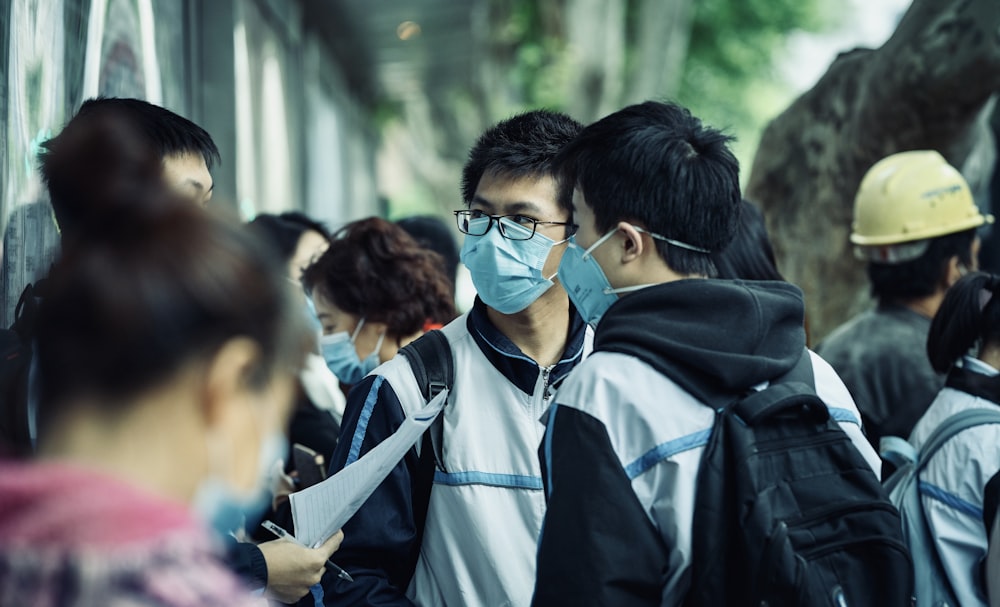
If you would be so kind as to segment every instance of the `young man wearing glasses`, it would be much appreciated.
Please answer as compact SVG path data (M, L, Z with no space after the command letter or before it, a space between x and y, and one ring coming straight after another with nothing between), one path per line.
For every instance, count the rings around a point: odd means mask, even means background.
M539 419L547 409L552 390L589 351L591 340L585 323L570 305L567 294L554 278L571 232L571 190L561 187L553 173L553 157L580 131L580 124L561 114L536 110L507 120L486 131L471 151L463 172L462 194L467 208L455 213L459 229L466 235L460 258L469 269L479 295L472 310L443 328L454 362L455 377L443 414L439 455L423 526L419 516L431 477L420 474L421 459L412 449L347 525L337 561L356 581L346 582L328 574L323 581L327 605L397 605L528 606L534 582L537 543L545 508L537 451L544 429ZM332 472L355 461L397 429L405 415L425 405L408 359L398 355L361 381L350 394Z

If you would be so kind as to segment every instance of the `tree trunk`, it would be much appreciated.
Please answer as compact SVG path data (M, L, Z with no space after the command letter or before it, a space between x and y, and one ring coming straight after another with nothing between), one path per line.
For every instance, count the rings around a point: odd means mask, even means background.
M691 0L640 0L636 5L635 42L633 53L635 57L630 74L630 82L621 106L645 101L651 99L663 99L675 97L679 91L689 46L693 8Z
M985 161L973 150L991 150L980 138L990 136L980 117L992 107L991 97L1000 87L1000 6L996 0L915 0L890 39L878 50L859 49L840 55L820 81L767 126L757 152L747 188L747 197L762 205L783 275L804 289L813 343L867 304L864 264L854 259L849 239L854 195L864 173L876 161L895 152L913 149L937 149L956 167L992 172L994 161ZM983 182L983 175L967 175L973 183Z

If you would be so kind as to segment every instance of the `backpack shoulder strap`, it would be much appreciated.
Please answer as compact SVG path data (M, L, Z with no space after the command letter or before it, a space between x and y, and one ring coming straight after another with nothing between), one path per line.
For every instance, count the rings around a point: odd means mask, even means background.
M771 383L787 383L796 382L805 384L815 390L815 378L810 353L808 349L804 348L802 353L795 365L787 372Z
M454 382L454 361L449 342L444 334L439 330L432 330L399 350L408 360L422 395L428 402L446 388L450 390ZM436 468L446 471L443 464L443 420L446 409L442 409L425 433L423 438L417 472L417 479L411 496L414 520L417 535L415 544L417 552L412 559L412 567L406 580L412 578L419 554Z
M400 349L400 353L406 356L409 361L415 377L424 397L428 402L445 388L450 388L454 380L454 363L448 340L440 330L432 330Z
M802 355L793 367L786 373L771 381L765 389L751 393L734 403L734 412L746 423L751 426L761 420L786 412L797 410L808 415L821 423L829 418L828 408L817 396L815 390L815 382L809 350L803 349Z
M408 359L421 392L427 403L446 388L450 389L454 382L454 362L448 340L440 330L431 330L399 351ZM429 439L431 447L430 451L433 455L433 461L442 471L446 471L443 460L443 427L444 409L429 428L425 437L425 444Z
M941 423L932 433L919 451L916 467L917 472L923 469L929 462L938 450L948 441L962 431L984 424L1000 424L1000 408L993 408L987 409L978 408L974 409L968 409L954 414Z

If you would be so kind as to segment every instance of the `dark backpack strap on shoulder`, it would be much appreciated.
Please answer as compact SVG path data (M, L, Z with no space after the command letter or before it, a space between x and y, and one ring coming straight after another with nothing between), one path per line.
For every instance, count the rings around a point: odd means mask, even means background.
M734 412L746 423L752 426L760 420L784 413L806 415L821 423L829 419L829 410L823 402L816 394L814 375L809 351L806 348L794 366L786 373L771 381L766 389L750 394L734 403Z
M815 391L815 378L810 353L808 349L804 348L800 357L794 366L786 373L773 381L772 383L783 383L798 382L810 386L813 391Z
M428 402L445 388L450 387L454 380L454 363L453 358L448 340L440 330L432 330L400 349L400 353L404 354L410 362L415 377L424 397Z
M417 383L426 402L430 401L446 388L450 389L454 382L454 362L448 340L440 330L431 330L399 351L409 360ZM432 447L430 451L437 467L445 471L443 456L443 419L445 413L443 409L424 436L425 443L429 440Z
M450 389L454 382L454 362L449 342L440 330L432 330L399 350L408 359L416 381L426 402L430 401L446 388ZM417 477L412 496L413 515L417 533L416 544L418 551L421 545L436 468L443 470L443 420L447 404L423 436L417 473ZM412 560L414 568L419 557L419 551ZM408 579L412 577L412 570Z

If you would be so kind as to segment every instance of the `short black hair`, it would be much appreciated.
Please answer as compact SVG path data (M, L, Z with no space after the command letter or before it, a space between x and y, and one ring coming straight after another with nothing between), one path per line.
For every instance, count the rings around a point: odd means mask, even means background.
M85 101L60 133L42 144L39 158L41 175L48 189L57 221L64 232L74 230L82 219L106 194L81 188L79 181L84 178L94 187L123 171L133 158L146 155L118 144L124 133L132 147L141 147L162 159L171 156L187 154L199 154L209 170L221 161L218 149L208 132L189 120L169 110L139 99L98 97Z
M257 215L248 224L250 231L261 239L276 255L276 259L283 263L288 263L294 255L300 238L305 229L299 224L287 221L280 216L273 214L262 213Z
M325 224L312 218L300 211L288 211L281 213L278 217L291 224L301 227L302 232L310 231L314 231L323 236L326 240L330 240L332 235L330 231Z
M731 241L737 229L741 199L738 161L727 145L733 138L705 125L685 108L674 103L647 101L618 111L585 128L579 136L562 151L556 163L562 180L580 189L589 207L593 209L597 229L605 233L620 221L634 222L654 233L710 251L719 251ZM671 269L682 274L716 275L710 255L681 248L656 240L657 251Z
M958 257L959 262L967 267L972 267L972 245L976 235L975 228L965 231L944 235L931 240L926 251L918 258L903 263L889 264L869 262L867 268L871 295L882 302L893 302L929 296L935 293L944 276L949 260L953 257Z
M576 136L582 128L581 124L565 114L548 110L534 110L514 116L495 125L484 132L470 151L462 172L461 188L463 200L466 206L470 205L482 177L486 174L517 178L555 176L553 161L562 148ZM572 212L571 188L561 186L558 196L560 207Z
M209 170L222 161L219 150L208 132L197 124L165 108L140 99L130 98L97 97L85 100L74 117L65 128L105 112L111 112L129 121L136 127L149 143L152 149L158 151L161 157L188 154L200 154ZM42 144L43 171L44 175L44 158L50 150L48 143L59 138Z
M756 205L744 199L741 204L739 227L732 241L720 251L710 254L717 270L719 278L749 280L784 280L777 268L775 256L767 231L764 215Z

